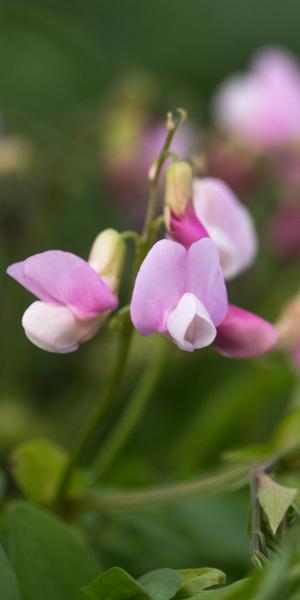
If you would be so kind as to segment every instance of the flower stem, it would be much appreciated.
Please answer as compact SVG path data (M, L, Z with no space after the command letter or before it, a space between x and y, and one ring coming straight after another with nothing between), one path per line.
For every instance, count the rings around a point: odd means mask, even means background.
M129 312L126 306L125 311L119 311L117 315L117 327L121 319L120 339L118 350L114 365L109 379L99 399L95 404L87 421L79 433L74 443L57 489L55 504L59 507L63 501L74 470L84 457L91 439L97 430L102 419L118 391L127 362L134 329L130 319ZM150 191L148 207L145 219L142 238L134 232L124 232L123 239L135 239L135 256L132 281L133 280L144 258L152 244L160 222L153 228L153 223L157 199L158 185L161 169L168 155L171 142L176 131L186 118L186 113L181 109L177 109L179 117L175 123L171 112L167 116L167 134L165 142L159 156L153 164L149 172ZM126 416L123 436L129 428L129 422ZM135 399L136 406L139 403Z
M64 498L66 492L74 469L83 459L88 447L91 438L97 430L100 423L116 393L119 387L128 359L132 336L134 329L128 318L127 326L120 332L118 349L113 368L102 394L92 409L87 421L74 442L70 452L69 458L58 487L56 497L56 504L59 505Z
M115 459L128 440L143 412L147 403L152 395L165 366L165 346L161 345L154 355L153 359L148 365L126 407L124 411L108 439L102 446L93 463L92 468L98 478L102 477L104 473Z
M75 500L75 508L80 509L111 510L128 509L156 505L165 505L178 504L196 498L203 497L235 488L239 486L245 485L248 479L249 471L249 466L239 466L210 475L197 480L181 483L175 483L147 488L140 490L117 492L94 491L87 494L83 497Z
M161 170L165 161L169 157L170 153L169 150L174 136L177 130L183 123L186 119L186 112L182 109L177 109L179 116L178 120L174 121L172 113L167 113L167 120L166 124L167 128L167 135L162 149L157 159L153 163L150 169L148 177L150 186L149 199L143 232L143 237L148 238L151 225L155 215L158 193L158 186Z

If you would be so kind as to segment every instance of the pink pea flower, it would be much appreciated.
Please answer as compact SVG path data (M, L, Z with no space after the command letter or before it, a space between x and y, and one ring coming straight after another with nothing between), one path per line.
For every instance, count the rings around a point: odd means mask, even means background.
M115 309L118 303L116 298L109 288L86 261L71 253L57 250L53 250L37 254L21 262L16 263L7 268L7 273L39 299L29 306L23 315L22 324L29 340L39 347L50 352L65 353L72 352L78 348L79 344L87 341L97 333L105 313Z
M293 56L283 50L275 48L261 50L255 57L248 72L231 77L221 85L215 97L213 109L217 124L222 129L232 136L246 143L262 149L276 147L287 144L300 137L300 68Z
M193 192L192 207L188 202L184 215L176 217L173 213L170 222L170 230L173 238L187 247L207 234L212 240L217 248L225 280L231 279L247 268L253 261L256 251L257 243L254 225L250 214L246 208L242 206L233 192L224 182L218 179L206 177L202 179L195 179L193 186Z
M136 329L145 336L158 332L165 335L181 349L190 352L215 343L216 349L225 355L239 358L259 355L269 350L276 341L276 332L272 325L250 313L234 307L228 307L226 289L216 247L208 237L204 237L187 248L171 240L162 240L156 243L148 254L141 267L136 280L131 303L131 318Z
M193 244L188 251L180 244L170 240L162 240L156 243L149 252L140 269L135 284L131 304L131 318L136 329L143 335L149 335L155 332L167 334L182 350L190 351L207 346L212 343L216 336L216 328L223 320L227 311L227 294L217 252L214 245L209 238L205 238Z

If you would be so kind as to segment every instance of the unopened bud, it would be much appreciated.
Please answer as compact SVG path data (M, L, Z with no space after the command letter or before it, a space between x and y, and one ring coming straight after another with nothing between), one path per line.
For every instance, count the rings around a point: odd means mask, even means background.
M120 234L115 229L106 229L97 236L92 246L88 261L91 266L101 277L114 293L118 290L122 272L125 255L125 244Z
M191 166L187 162L181 161L176 161L169 166L166 172L165 195L165 204L177 218L184 214L188 202L192 199L193 183L193 175Z
M300 341L300 295L298 295L284 308L278 321L276 326L278 335L278 347L289 350L295 347Z

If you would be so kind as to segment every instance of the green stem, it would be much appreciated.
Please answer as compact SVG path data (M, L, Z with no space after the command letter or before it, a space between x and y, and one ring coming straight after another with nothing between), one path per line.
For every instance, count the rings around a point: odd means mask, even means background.
M247 482L249 471L249 466L240 466L187 483L171 484L148 488L136 491L114 492L91 492L78 500L77 509L83 508L99 510L108 509L121 509L142 508L149 505L167 505L176 504L190 500L225 491L243 485Z
M117 356L108 382L102 394L92 410L85 425L83 427L74 443L57 489L55 503L59 507L63 500L75 467L80 463L85 454L91 439L97 430L100 422L118 391L128 358L132 336L134 329L126 309L125 314L125 320L122 319L121 326L121 336ZM157 199L157 190L161 169L168 153L170 144L177 129L186 118L186 114L182 109L178 109L179 117L178 121L174 122L171 112L167 117L167 134L165 142L159 157L151 167L149 176L150 186L150 196L144 225L143 238L130 231L124 233L124 239L134 239L136 243L136 249L133 273L133 280L144 257L153 242L152 223L155 211Z
M87 421L76 439L70 452L69 458L57 490L56 499L58 506L64 497L70 481L74 468L80 463L84 456L88 447L91 438L97 430L99 425L118 389L127 363L133 332L133 327L129 321L127 327L120 332L119 345L114 365L103 392L92 409Z
M186 119L186 115L185 111L181 109L177 109L179 117L176 123L173 119L172 113L168 113L167 118L167 135L162 149L158 158L155 160L150 169L148 178L150 186L149 199L143 232L143 237L147 239L149 236L149 232L153 219L154 219L158 196L158 186L161 170L165 161L170 155L169 149L176 131Z
M165 366L164 354L166 346L162 345L154 355L153 361L150 362L145 372L141 378L135 391L131 397L124 411L108 439L101 447L92 467L98 478L103 476L104 473L115 459L122 449L136 426L144 410L146 405L153 393L160 377Z

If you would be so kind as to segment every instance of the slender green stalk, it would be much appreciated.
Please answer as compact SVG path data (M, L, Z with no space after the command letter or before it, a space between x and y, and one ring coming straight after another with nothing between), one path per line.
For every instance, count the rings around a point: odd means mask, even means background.
M107 509L121 509L142 508L146 506L180 504L178 503L185 502L194 498L198 498L236 488L246 484L248 480L249 470L249 466L239 466L232 469L204 477L200 479L184 483L172 484L158 486L135 491L115 492L91 492L83 497L76 500L76 504L75 508L82 509L82 508L98 510Z
M119 387L128 359L132 336L134 330L132 325L129 322L126 330L120 333L119 344L114 366L104 389L98 401L96 401L87 421L84 426L80 431L71 449L68 461L57 491L56 502L58 506L63 499L71 478L74 468L80 463L84 456L88 447L91 438L97 430L99 423L107 411Z
M136 426L144 410L146 405L153 393L165 366L165 347L163 344L156 352L153 359L148 365L145 372L142 376L135 391L129 401L111 434L101 447L91 468L98 478L102 477L104 473L115 459L122 449Z
M118 353L109 379L102 393L74 443L56 493L55 503L59 507L63 500L74 470L84 457L91 439L97 430L102 419L118 391L127 362L132 336L134 330L126 307L124 314L120 310L115 318L117 323L121 322L121 329ZM136 242L135 249L135 257L133 273L133 282L137 271L153 241L153 222L157 201L159 176L164 162L168 155L170 144L177 129L186 118L186 114L182 109L178 109L179 118L175 123L170 112L167 118L167 136L162 151L150 170L149 178L150 188L149 201L144 225L143 238L130 231L124 233L124 239L132 239Z
M179 116L179 118L176 123L173 119L172 113L168 113L167 118L167 134L165 142L158 158L155 160L150 169L148 178L150 186L149 199L143 232L143 237L148 238L152 222L154 218L158 197L158 186L161 170L166 159L170 154L169 150L174 136L177 130L186 119L186 115L185 111L181 109L177 109Z

